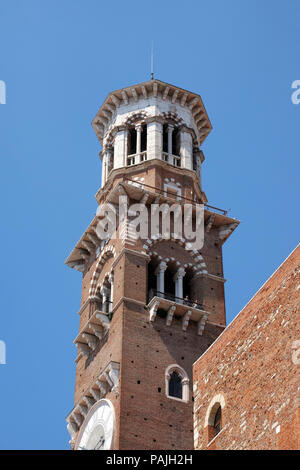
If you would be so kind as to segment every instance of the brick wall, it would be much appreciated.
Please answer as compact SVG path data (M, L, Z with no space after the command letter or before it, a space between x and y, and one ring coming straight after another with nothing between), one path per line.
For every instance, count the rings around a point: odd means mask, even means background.
M298 246L226 329L210 348L198 359L193 368L194 394L194 441L196 449L300 449L300 401L299 397L300 381L300 303L299 299L300 287L300 247ZM209 414L209 407L214 403L214 397L216 403L222 403L222 430L214 439L210 425L213 416Z
M182 331L181 321L174 318L171 326L166 326L165 319L157 317L154 323L149 322L149 315L142 306L126 301L123 320L123 338L120 395L121 399L120 434L120 449L193 449L192 363L214 340L220 333L220 328L207 324L204 336L197 336L197 324L192 321L186 332ZM187 373L190 380L190 391L188 403L166 397L165 376L166 368L172 364L179 364Z
M83 357L77 358L75 394L75 404L86 394L100 373L111 360L120 364L119 395L115 396L111 393L106 397L113 402L116 413L116 427L114 449L193 449L193 413L192 364L213 342L222 332L226 322L225 315L224 286L222 258L222 245L218 233L218 226L226 222L224 216L206 233L201 255L208 271L199 272L193 281L191 289L191 299L203 303L209 314L202 336L198 335L196 321L190 320L186 332L182 328L182 318L174 317L170 326L166 326L166 318L156 317L155 321L151 323L147 309L148 297L148 264L150 257L158 259L172 259L172 263L186 267L187 272L198 265L199 261L195 261L191 252L173 241L162 241L155 243L148 250L142 240L111 239L104 249L113 248L114 256L105 258L103 265L98 264L101 257L90 256L83 278L79 330L83 329L95 308L93 300L89 299L91 282L97 280L96 285L100 287L107 273L114 272L114 284L113 315L110 328L105 343L96 348L90 358ZM127 174L134 178L143 178L145 184L163 189L166 179L172 179L181 185L182 196L191 198L194 184L192 177L182 174L181 170L169 167L161 163L158 167L154 164L147 164L146 170L128 169L111 181L113 187ZM166 396L165 375L167 367L175 363L183 368L189 378L190 394L188 402L175 400ZM105 191L100 198L103 203L107 195Z

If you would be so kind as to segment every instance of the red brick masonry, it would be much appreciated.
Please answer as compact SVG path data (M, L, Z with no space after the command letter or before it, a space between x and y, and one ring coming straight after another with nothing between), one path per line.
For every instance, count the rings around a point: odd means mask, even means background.
M196 361L193 368L194 386L194 441L196 449L300 449L300 443L300 317L299 313L300 281L300 246L298 246L262 287L233 321L206 352ZM214 438L213 419L219 402L222 408L221 431Z

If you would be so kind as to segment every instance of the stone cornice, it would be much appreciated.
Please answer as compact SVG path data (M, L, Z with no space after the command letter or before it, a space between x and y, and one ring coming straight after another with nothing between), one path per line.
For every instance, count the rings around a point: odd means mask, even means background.
M220 276L215 275L208 273L200 273L194 277L204 277L220 282L225 283L226 281L226 279Z
M101 144L103 144L103 138L117 111L120 106L137 103L140 100L155 98L160 99L164 101L168 100L173 104L177 104L183 107L188 108L192 115L199 133L200 143L204 141L212 128L210 121L200 95L191 92L167 83L155 79L111 92L109 94L92 122L92 125Z
M102 242L97 236L95 229L99 219L96 215L91 223L65 262L70 267L85 273L90 266L90 262L94 259L96 251ZM95 197L100 205L102 197L106 194L106 201L111 203L116 203L116 198L125 187L127 192L131 194L133 190L139 193L140 199L146 194L153 199L160 197L160 203L165 202L169 203L174 202L170 200L157 188L152 188L142 184L141 187L136 187L128 182L126 178L127 173L126 168L112 170L111 175L115 177L121 176L125 178L113 187L113 181L110 177L109 184L103 189L99 190ZM239 221L224 214L218 214L211 206L205 206L205 215L206 219L213 215L210 229L212 228L216 229L216 241L223 244L239 224ZM169 166L165 161L155 159L144 162L135 166L144 170L148 168L152 165ZM174 172L178 171L193 178L195 182L197 178L195 171L174 168ZM192 200L185 200L184 198L179 202L194 204ZM203 202L206 202L206 198L199 188L202 197L205 198ZM129 166L128 173L132 173L132 167ZM111 241L106 244L111 247ZM208 230L208 223L206 227Z
M145 302L140 301L135 299L123 296L118 300L118 301L114 307L112 308L111 312L114 313L119 308L121 304L127 302L134 303L138 305L143 307L145 306Z

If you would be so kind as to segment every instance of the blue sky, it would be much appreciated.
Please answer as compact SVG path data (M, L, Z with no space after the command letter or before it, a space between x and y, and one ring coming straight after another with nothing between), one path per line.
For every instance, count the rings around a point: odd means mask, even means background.
M291 83L299 78L300 1L252 0L168 1L117 1L113 2L66 0L0 0L0 77L7 85L7 103L0 106L0 144L1 244L2 252L0 338L7 344L7 365L0 365L0 449L68 449L68 435L64 421L73 404L75 347L72 343L78 329L81 274L66 267L63 262L97 211L94 195L100 185L101 167L98 155L100 147L90 123L108 92L149 78L151 40L155 43L155 77L201 94L214 128L203 147L206 158L203 169L203 184L210 204L230 210L229 215L241 219L241 224L223 248L228 321L232 319L298 243L299 223L299 136L300 106L291 103Z

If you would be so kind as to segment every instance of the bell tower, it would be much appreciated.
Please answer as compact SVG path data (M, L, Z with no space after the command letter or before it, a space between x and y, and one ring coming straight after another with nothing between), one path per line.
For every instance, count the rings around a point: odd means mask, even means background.
M205 158L200 147L212 128L200 96L172 85L153 79L146 82L118 90L109 94L91 123L101 144L102 176L101 187L96 194L98 206L97 214L67 259L66 264L82 273L82 294L79 312L79 330L74 342L77 348L75 393L74 406L67 419L72 449L117 449L124 450L147 449L163 449L188 450L193 448L193 399L192 364L210 345L226 326L222 246L240 221L227 216L226 212L209 205L202 186L201 169ZM149 228L145 237L135 237L127 217L120 219L114 236L99 237L99 224L104 216L100 209L107 203L119 214L120 196L126 197L128 209L133 204L144 204L150 212L153 205L163 205L160 221L167 217L165 210L173 204L204 205L204 245L196 250L185 237L171 231L167 237L162 233L152 237Z

